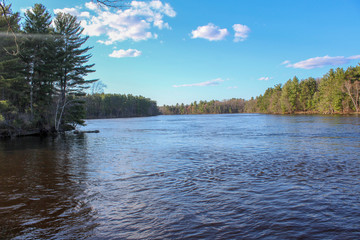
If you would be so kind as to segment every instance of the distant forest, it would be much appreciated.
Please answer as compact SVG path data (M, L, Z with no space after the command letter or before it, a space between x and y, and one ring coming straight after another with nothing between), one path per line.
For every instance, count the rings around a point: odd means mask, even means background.
M176 106L163 105L165 106L160 107L160 112L165 115L173 115L196 114L214 114L237 113L243 113L246 105L246 100L242 99L233 99L229 100L217 101L219 100L193 102L189 105L179 104L174 105Z
M207 114L230 113L260 113L281 114L304 113L319 113L323 114L346 113L360 112L359 106L360 84L360 66L350 67L345 70L341 68L332 69L321 78L315 79L311 77L300 81L297 77L288 80L284 85L278 84L273 87L269 88L261 95L246 101L243 99L235 99L219 101L205 101L195 102L186 105L182 104L178 104L174 106L165 105L160 108L161 114Z
M94 93L96 94L87 95L83 98L85 105L86 119L97 118L111 118L134 117L138 117L159 115L159 110L155 101L141 96L134 96L130 94L114 94Z

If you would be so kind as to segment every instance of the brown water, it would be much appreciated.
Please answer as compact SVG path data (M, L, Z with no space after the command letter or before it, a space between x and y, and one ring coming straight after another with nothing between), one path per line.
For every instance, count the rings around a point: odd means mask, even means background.
M228 115L169 116L129 119L89 120L86 130L100 129L100 134L67 135L55 138L23 138L0 142L0 239L218 239L360 239L360 116L281 116L246 114Z

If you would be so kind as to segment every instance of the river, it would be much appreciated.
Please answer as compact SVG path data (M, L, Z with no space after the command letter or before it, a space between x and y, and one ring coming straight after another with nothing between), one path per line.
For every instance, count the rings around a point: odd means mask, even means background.
M0 142L0 239L360 239L360 116L348 116L232 114L220 115L160 116L144 118L89 120L83 130L99 129L101 133L73 134L51 138L26 137Z

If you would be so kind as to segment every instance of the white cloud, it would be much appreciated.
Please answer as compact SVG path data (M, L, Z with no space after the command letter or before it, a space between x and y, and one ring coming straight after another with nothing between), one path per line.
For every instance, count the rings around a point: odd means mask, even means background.
M292 64L291 63L291 62L287 60L282 63L283 64L287 67L303 69L307 69L320 68L326 66L330 66L347 64L348 63L352 60L356 59L360 59L360 55L356 55L348 57L341 56L331 57L327 55L323 57L318 57L312 58L305 60Z
M159 36L153 32L152 28L165 29L171 29L168 23L164 21L164 17L175 17L176 13L168 3L163 3L159 0L153 0L151 1L132 1L129 8L116 10L98 6L99 5L92 2L85 3L85 6L88 11L80 11L77 9L62 9L62 11L73 11L74 15L83 17L81 22L81 26L84 27L84 34L91 36L100 36L104 35L108 38L100 40L98 42L109 45L121 41L129 40L138 41L150 39L155 39ZM60 9L55 10L60 12Z
M286 65L290 63L290 61L288 60L286 60L281 63L282 65Z
M81 23L84 19L89 18L90 18L90 13L85 11L83 12L81 12L81 8L79 7L75 7L77 8L71 8L55 9L52 11L56 14L62 13L66 13L76 17L80 20ZM53 20L52 25L54 28L55 26L55 24Z
M192 31L192 38L202 38L212 41L224 40L227 35L228 35L228 31L226 28L222 29L221 29L217 26L211 23L207 24L209 25L204 26L200 26L195 30Z
M267 81L272 79L272 77L261 77L257 80L263 81Z
M79 16L81 17L90 18L90 13L88 12L81 12Z
M248 26L240 24L235 24L234 23L233 28L235 32L235 35L234 42L244 41L248 36L250 32L250 28Z
M172 86L176 88L181 87L186 87L201 86L201 87L206 86L214 86L218 85L222 82L224 82L224 80L220 78L216 78L218 79L214 79L209 81L197 83L189 84L178 85L174 85Z
M232 86L228 87L228 89L237 89L239 87L237 86Z
M135 57L137 57L141 55L143 53L140 51L135 49L131 49L125 50L121 49L119 50L115 50L108 56L116 58Z
M75 8L69 8L59 9L55 9L53 10L55 14L57 14L61 12L63 13L67 13L77 17L77 18L81 20L86 18L90 18L90 12L86 11L81 11L81 8L77 7Z
M61 12L70 14L74 16L78 16L80 15L80 11L79 13L78 9L74 8L65 8L63 9L54 9L54 13L57 14Z
M354 60L355 59L360 59L360 55L356 55L348 57L348 59Z
M89 9L94 11L98 9L99 9L99 7L96 3L92 2L87 2L86 4L85 2L85 7Z

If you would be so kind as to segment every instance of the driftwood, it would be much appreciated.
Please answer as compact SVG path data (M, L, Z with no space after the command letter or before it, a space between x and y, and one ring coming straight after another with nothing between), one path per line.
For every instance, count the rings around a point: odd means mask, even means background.
M82 131L77 130L73 131L74 134L89 133L99 133L100 131L99 130L87 131Z

